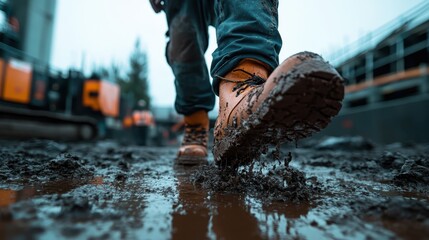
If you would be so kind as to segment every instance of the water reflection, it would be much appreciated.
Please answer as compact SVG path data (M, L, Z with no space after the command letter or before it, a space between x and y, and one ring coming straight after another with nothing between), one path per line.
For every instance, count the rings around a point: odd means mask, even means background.
M187 168L176 166L175 171L177 182L178 200L173 207L174 211L172 215L172 239L203 239L207 238L209 230L210 212L205 202L207 196L207 192L195 188L189 181L189 174L196 168Z
M34 239L36 235L41 234L42 232L40 227L34 227L32 221L27 221L30 215L45 216L37 219L37 224L51 224L53 223L46 219L46 213L60 212L62 208L56 208L52 206L47 206L43 208L24 208L22 212L19 211L13 215L11 208L8 207L15 203L37 197L38 196L56 194L65 194L81 186L89 184L98 185L103 183L103 179L100 177L95 177L97 178L74 180L63 180L41 183L31 186L24 186L24 188L19 190L7 189L0 189L0 239ZM42 237L42 239L56 239L58 238L48 237Z
M188 239L192 238L197 239L211 238L230 239L260 239L261 235L258 226L258 222L250 212L243 199L236 195L212 194L210 195L203 189L196 187L191 183L189 178L195 168L176 167L175 171L178 182L177 188L178 194L178 202L174 205L172 239Z
M203 189L193 185L190 180L190 175L197 169L188 167L175 167L175 175L177 179L177 187L178 197L177 202L173 205L172 222L172 239L204 239L204 238L235 239L284 238L290 236L291 221L298 219L305 218L312 207L309 203L296 204L275 202L268 205L258 199L243 195L231 194L209 193Z
M0 189L0 207L7 207L12 204L21 201L36 197L37 196L55 194L61 194L66 193L78 187L89 184L98 185L103 184L103 177L96 177L86 180L82 179L78 180L63 180L48 182L42 184L38 184L33 186L26 186L22 189L18 190L6 189Z
M260 228L264 238L277 239L282 239L286 237L292 238L300 236L296 232L298 229L294 224L295 221L299 221L301 219L306 219L310 210L312 206L307 202L305 202L298 204L279 202L273 202L269 204L264 203L257 199L248 196L246 199L246 203L249 207L251 212L255 217L258 221L259 228Z
M260 230L258 226L258 222L254 215L250 213L250 208L246 205L243 199L235 195L218 195L213 198L213 203L216 204L217 213L213 217L213 230L218 238L223 239L261 239L261 234Z

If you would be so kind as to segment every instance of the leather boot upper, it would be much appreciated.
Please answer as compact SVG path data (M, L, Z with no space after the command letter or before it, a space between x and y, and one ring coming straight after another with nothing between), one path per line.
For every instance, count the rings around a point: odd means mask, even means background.
M227 127L236 127L249 117L269 95L272 90L276 85L276 79L283 74L286 74L297 65L309 58L314 56L306 52L293 55L287 59L269 75L269 70L268 66L259 61L251 59L245 59L238 64L234 69L221 79L219 90L219 115L215 127L215 139L218 140L222 138Z
M248 106L247 99L250 93L261 87L268 77L269 71L269 67L261 62L253 59L244 59L230 72L222 78L219 88L219 115L217 119L215 130L215 138L222 138L225 127L232 125L235 121L238 125L242 118L247 118L248 112L247 110Z

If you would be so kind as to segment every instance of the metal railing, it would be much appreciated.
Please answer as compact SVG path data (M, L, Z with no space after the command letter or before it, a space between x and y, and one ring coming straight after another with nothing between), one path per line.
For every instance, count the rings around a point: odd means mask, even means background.
M396 19L386 24L362 37L356 41L344 47L339 49L328 55L329 58L334 65L337 66L350 59L369 49L373 48L391 34L398 30L403 26L413 23L416 25L420 24L429 19L429 1L425 1L404 13L399 19Z

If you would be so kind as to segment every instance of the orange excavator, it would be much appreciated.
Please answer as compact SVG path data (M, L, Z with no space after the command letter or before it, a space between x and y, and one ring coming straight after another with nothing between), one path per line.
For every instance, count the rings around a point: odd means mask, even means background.
M60 73L39 64L35 59L25 60L30 58L20 51L0 42L0 136L24 138L31 137L70 140L92 139L105 132L105 122L106 118L119 119L119 110L120 88L116 83L105 81L99 78L85 78L82 73L75 71L70 71L66 74Z

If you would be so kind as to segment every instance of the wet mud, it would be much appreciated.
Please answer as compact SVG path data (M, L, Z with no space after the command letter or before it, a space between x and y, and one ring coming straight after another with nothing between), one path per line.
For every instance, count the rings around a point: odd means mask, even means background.
M382 146L357 138L325 140L298 145L264 149L265 154L252 163L235 169L218 169L211 158L208 165L192 168L174 165L176 148L162 148L127 146L108 141L80 143L63 143L43 140L17 141L0 140L0 239L57 239L61 238L102 239L267 239L426 239L429 234L429 145L397 144Z
M196 172L191 175L191 181L196 185L200 186L208 191L245 194L259 199L264 202L271 201L299 203L303 201L309 201L313 195L318 194L317 182L307 182L304 173L289 166L289 164L292 159L290 151L282 162L280 159L280 150L276 149L271 152L271 158L263 156L250 164L237 169L221 168L217 167L214 163L200 168Z

